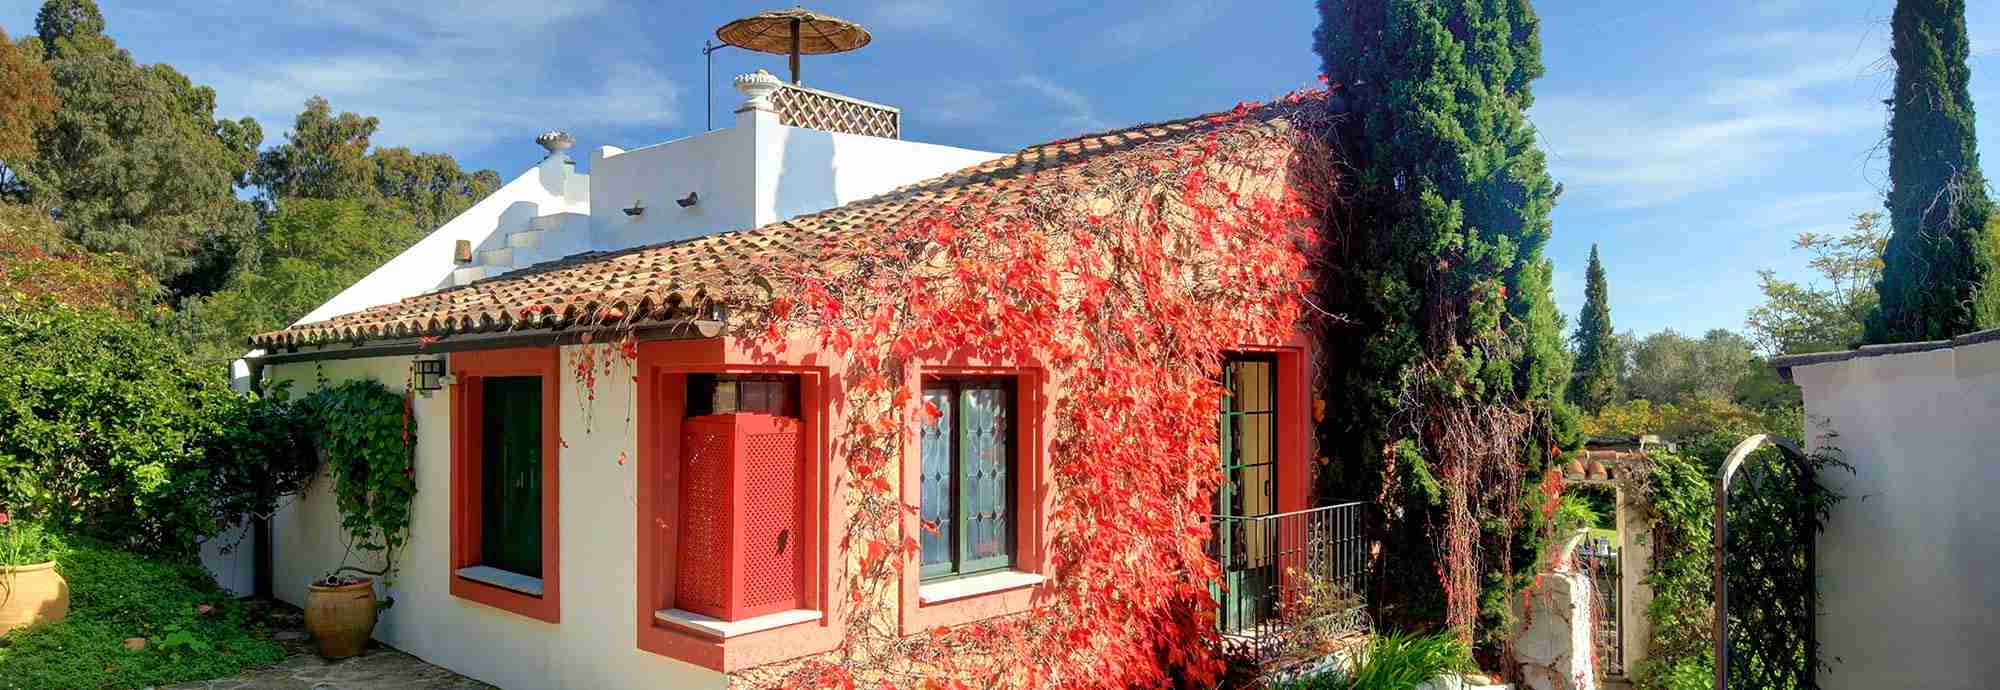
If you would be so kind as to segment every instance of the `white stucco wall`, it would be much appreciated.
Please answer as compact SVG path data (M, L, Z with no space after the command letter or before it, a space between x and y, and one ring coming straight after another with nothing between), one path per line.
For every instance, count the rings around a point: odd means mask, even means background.
M255 545L252 526L247 519L235 527L200 543L200 561L225 591L240 597L253 596L255 586Z
M619 453L635 453L635 433L625 425L632 387L627 372L599 378L595 405L579 408L578 384L563 366L560 468L561 623L550 624L454 597L449 592L450 461L448 388L413 403L417 423L416 496L411 537L394 590L397 604L384 613L374 637L432 663L504 688L663 688L696 690L726 687L725 676L636 648L635 602L637 597L634 462L618 463ZM345 548L329 479L322 475L308 491L273 518L274 591L285 602L303 603L307 582L340 564ZM408 368L409 357L324 361L322 371L329 382L369 376L400 389ZM294 380L295 394L311 391L315 377L313 363L295 363L266 369L271 381Z
M816 212L890 191L894 188L994 159L1002 154L892 139L830 132L780 125L772 112L750 110L737 114L736 126L626 152L609 146L593 151L590 166L592 237L597 249L608 250L673 241L720 231L750 228L804 214ZM699 196L697 205L684 209L674 202L692 192ZM635 218L622 211L641 201L645 211Z
M2000 341L1917 353L1876 355L1793 368L1793 376L1804 392L1810 448L1840 447L1855 472L1831 471L1824 479L1848 497L1834 509L1826 532L1817 542L1817 570L1824 614L1816 630L1832 670L1820 672L1821 686L1830 690L1897 688L1958 689L1991 688L2000 678Z

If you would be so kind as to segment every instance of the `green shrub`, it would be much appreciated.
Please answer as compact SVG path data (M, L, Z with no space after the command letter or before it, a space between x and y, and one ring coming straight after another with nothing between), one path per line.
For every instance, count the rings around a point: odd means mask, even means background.
M1474 672L1476 667L1469 647L1456 636L1448 633L1428 634L1387 633L1375 637L1357 650L1351 674L1328 673L1280 684L1276 690L1412 690L1427 682L1448 674Z
M53 559L59 547L57 540L39 525L12 519L9 514L0 511L0 566L15 566L45 563ZM0 581L0 593L4 593L5 583Z
M254 609L230 599L195 562L156 560L81 536L56 538L58 571L68 580L71 590L70 615L63 621L40 624L0 636L0 690L54 690L141 687L229 676L248 668L276 663L286 655L282 647L262 636ZM145 636L149 643L139 651L124 648L123 640ZM206 614L197 611L204 605L212 607Z
M278 495L294 491L311 473L310 454L302 452L283 397L262 400L234 393L225 386L224 372L192 365L177 344L146 324L105 308L78 308L40 299L0 313L0 509L64 531L80 532L153 553L189 558L199 540L220 532L246 513L269 514Z

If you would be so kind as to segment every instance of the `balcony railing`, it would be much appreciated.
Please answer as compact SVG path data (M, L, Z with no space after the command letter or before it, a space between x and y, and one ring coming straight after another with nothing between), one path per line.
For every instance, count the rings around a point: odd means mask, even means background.
M790 126L895 139L900 137L900 109L835 93L792 84L786 84L770 97L781 123Z
M1221 568L1222 582L1217 592L1219 629L1229 643L1248 646L1260 655L1275 656L1287 649L1316 646L1368 628L1365 600L1369 556L1363 522L1368 503L1356 501L1285 513L1259 516L1214 516L1211 552Z

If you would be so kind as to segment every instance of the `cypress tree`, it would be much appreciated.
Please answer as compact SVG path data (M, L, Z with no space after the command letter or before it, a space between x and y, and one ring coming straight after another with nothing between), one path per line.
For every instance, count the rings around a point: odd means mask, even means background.
M1523 415L1532 423L1507 443L1519 450L1499 504L1511 504L1547 470L1551 446L1574 443L1574 412L1561 395L1571 367L1549 284L1551 266L1541 253L1552 232L1550 216L1558 192L1524 111L1534 102L1529 84L1542 74L1537 19L1528 0L1320 0L1315 46L1331 89L1327 103L1335 116L1331 146L1349 173L1337 216L1326 230L1330 259L1319 283L1324 301L1347 320L1328 329L1323 346L1342 377L1324 388L1327 413L1318 432L1329 469L1320 473L1323 495L1382 496L1387 501L1377 535L1389 542L1382 581L1418 582L1437 577L1448 555L1437 550L1433 532L1445 498L1435 463L1451 443L1429 409L1472 409ZM1512 516L1481 513L1483 568L1479 628L1499 630L1512 593L1526 581L1517 573L1535 558L1539 515L1531 510ZM1399 587L1383 592L1383 624L1435 625L1442 619L1466 620L1461 604L1444 600L1435 588Z
M1593 243L1586 272L1586 301L1579 316L1577 328L1572 337L1576 348L1575 368L1568 392L1569 400L1584 410L1593 413L1612 401L1616 390L1619 354L1613 350L1613 334L1608 303L1608 284L1600 259L1597 245Z
M1978 165L1973 106L1969 91L1968 40L1964 16L1965 0L1898 0L1892 19L1892 56L1898 66L1888 130L1891 187L1886 204L1893 224L1878 288L1880 304L1867 323L1865 339L1869 344L1944 339L1994 325L2000 316L1993 289L1981 290L1995 262L1983 232L1992 209Z

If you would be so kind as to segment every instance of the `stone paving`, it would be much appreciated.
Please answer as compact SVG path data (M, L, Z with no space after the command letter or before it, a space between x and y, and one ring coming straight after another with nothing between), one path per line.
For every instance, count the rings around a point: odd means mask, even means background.
M483 690L493 687L426 663L393 648L377 644L360 656L335 662L324 661L310 652L295 653L276 666L250 671L235 677L172 686L166 690Z
M317 656L313 645L303 629L302 617L295 608L281 605L267 619L274 631L272 638L287 649L288 658L273 666L251 670L234 677L169 686L163 690L492 690L493 686L461 676L378 642L372 643L362 655L338 661L327 661Z

